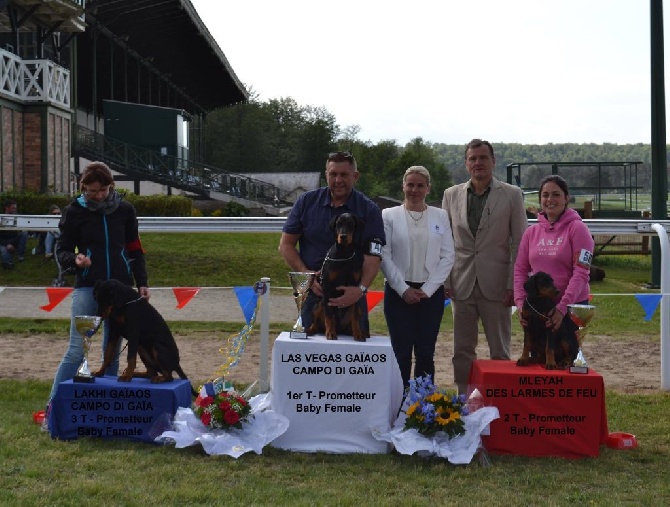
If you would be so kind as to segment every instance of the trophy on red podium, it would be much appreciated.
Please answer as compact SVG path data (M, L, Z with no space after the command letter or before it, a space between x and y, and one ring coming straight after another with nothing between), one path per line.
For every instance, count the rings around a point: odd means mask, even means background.
M592 305L574 304L568 306L568 313L571 319L578 328L576 332L579 349L577 356L569 370L572 373L588 373L589 370L587 362L582 353L582 346L583 340L586 334L586 329L595 314L596 307Z

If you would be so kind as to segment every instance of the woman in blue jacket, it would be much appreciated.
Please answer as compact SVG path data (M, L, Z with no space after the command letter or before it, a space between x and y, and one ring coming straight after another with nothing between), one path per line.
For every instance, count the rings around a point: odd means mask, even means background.
M57 370L49 398L49 403L54 396L60 383L73 377L84 358L82 339L75 326L74 317L78 315L95 315L97 308L93 295L93 288L97 280L116 279L130 286L136 285L140 296L150 298L144 255L139 236L137 216L134 207L120 196L114 189L114 181L110 168L102 162L93 162L84 168L80 181L81 194L71 204L66 207L59 224L60 234L57 251L58 259L63 269L76 269L76 275L72 302L69 346ZM117 356L107 371L111 375L118 374L119 361ZM109 337L108 329L106 323L101 347L104 352Z

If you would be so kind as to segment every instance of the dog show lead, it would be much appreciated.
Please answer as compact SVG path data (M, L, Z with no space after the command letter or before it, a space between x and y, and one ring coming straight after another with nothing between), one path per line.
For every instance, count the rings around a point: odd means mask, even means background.
M70 336L68 347L57 370L47 405L47 412L60 383L73 378L84 357L82 338L76 330L74 317L78 315L95 315L98 307L93 294L94 284L99 280L116 279L128 286L137 285L139 297L150 298L144 253L139 236L137 215L134 207L115 191L112 173L108 166L101 162L92 162L83 169L80 180L81 193L66 207L59 223L60 235L57 245L58 260L63 269L74 269L76 274L72 298ZM118 375L120 340L115 355L107 371L112 375ZM102 351L106 348L109 337L109 326L105 321Z

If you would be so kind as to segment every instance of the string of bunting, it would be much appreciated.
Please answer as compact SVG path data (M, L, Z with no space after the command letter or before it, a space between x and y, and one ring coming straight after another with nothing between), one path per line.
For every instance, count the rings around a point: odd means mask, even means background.
M224 378L230 368L237 366L249 340L251 334L262 305L262 300L259 296L265 293L267 286L265 283L259 281L252 287L233 287L244 315L246 323L239 333L231 335L228 340L227 347L220 348L219 352L223 354L226 359L224 363L217 369L217 374Z
M649 294L619 293L597 293L591 295L590 300L594 297L607 297L611 296L624 297L634 296L645 313L644 320L648 321L652 319L661 301L663 296L670 296L670 294L661 294L657 293ZM43 311L50 312L57 306L72 292L73 288L63 287L54 288L44 288L48 299L48 303L39 307ZM176 309L183 309L195 296L202 288L192 287L176 287L171 288L177 301ZM376 307L379 302L383 300L384 295L383 291L369 291L367 295L367 300L368 312ZM452 300L446 299L444 304L446 308ZM0 294L2 294L7 287L0 287ZM246 288L233 288L236 289L244 289L253 290L253 286ZM161 288L154 288L151 290L156 290Z

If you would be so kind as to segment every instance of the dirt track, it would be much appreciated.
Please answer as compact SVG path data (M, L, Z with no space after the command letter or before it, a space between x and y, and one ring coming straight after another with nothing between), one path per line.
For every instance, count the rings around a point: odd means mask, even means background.
M625 341L616 341L609 338L588 335L584 347L584 353L591 367L603 375L607 389L623 392L658 392L660 385L660 340L642 336L631 338ZM67 331L60 335L28 334L0 334L0 378L51 380L66 348ZM151 301L167 320L198 320L240 322L240 330L244 322L244 317L232 289L210 289L204 288L182 310L176 309L176 300L170 289L153 290ZM227 351L230 333L199 332L176 336L184 369L195 383L214 377L227 356L218 350ZM38 307L49 303L44 289L8 289L0 294L0 316L31 318L69 318L70 303L67 298L48 314ZM260 339L256 328L238 365L230 370L228 379L236 382L251 383L259 376ZM448 388L453 386L451 361L453 336L450 329L440 333L436 354L436 380L439 386ZM290 322L295 318L296 310L293 298L284 291L276 290L270 297L270 322ZM513 340L513 359L520 355L521 341L516 336ZM480 345L478 352L480 358L488 358L486 347ZM90 357L92 368L97 364L97 355ZM381 311L381 305L372 311Z

